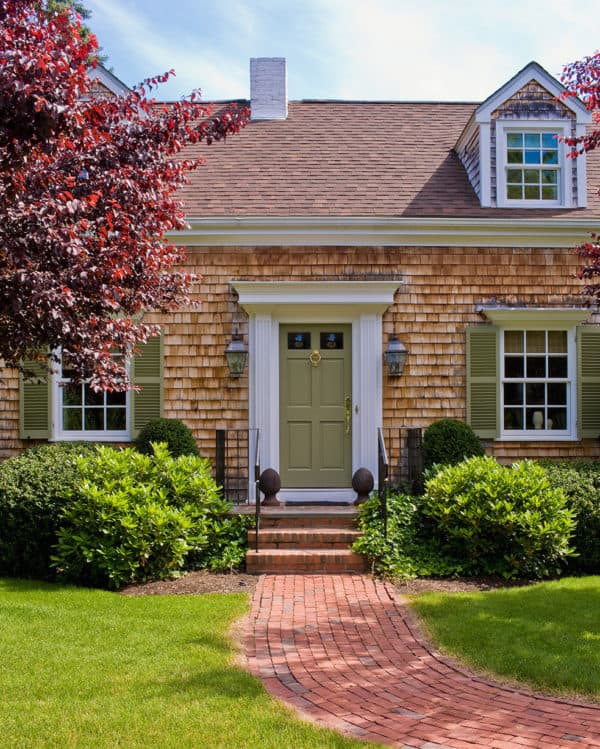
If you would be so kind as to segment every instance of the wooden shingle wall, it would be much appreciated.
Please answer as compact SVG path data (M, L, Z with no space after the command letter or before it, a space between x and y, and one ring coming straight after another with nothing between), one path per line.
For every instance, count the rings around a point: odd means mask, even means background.
M230 285L231 280L267 281L288 280L403 280L393 306L384 314L382 352L391 334L395 332L410 352L401 378L384 377L384 427L424 427L443 416L465 419L465 326L486 321L474 311L477 304L492 303L537 306L568 306L579 303L579 283L574 277L577 261L570 249L384 248L189 248L188 266L204 275L196 291L202 306L155 319L164 325L164 416L180 418L193 430L203 454L214 460L215 429L239 429L248 427L248 368L238 380L229 376L223 350L237 328L247 342L247 317L238 305ZM488 451L506 461L520 457L600 457L598 441L581 442L491 443ZM1 432L0 457L11 455L26 446L18 438L18 378L6 371L0 395Z

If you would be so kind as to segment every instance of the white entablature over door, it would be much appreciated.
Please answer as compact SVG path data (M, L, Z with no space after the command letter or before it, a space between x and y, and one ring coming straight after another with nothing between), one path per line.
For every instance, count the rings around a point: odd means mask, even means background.
M238 294L240 306L249 314L249 427L260 430L261 467L280 470L279 429L279 325L293 323L327 323L350 324L352 328L352 471L364 466L377 475L377 428L382 424L382 314L393 302L395 293L402 281L389 281L258 282L234 281L231 285ZM286 491L284 486L280 496L285 500L323 498L350 500L354 495L351 489Z

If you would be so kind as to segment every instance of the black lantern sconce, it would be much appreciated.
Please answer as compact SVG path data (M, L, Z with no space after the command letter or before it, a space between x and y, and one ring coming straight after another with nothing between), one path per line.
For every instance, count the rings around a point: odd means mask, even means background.
M390 376L400 376L403 370L408 351L404 344L394 335L392 335L389 340L387 349L384 354L384 356Z
M232 335L232 339L227 346L225 350L225 356L231 377L240 377L245 368L248 355L248 350L240 335L237 332Z

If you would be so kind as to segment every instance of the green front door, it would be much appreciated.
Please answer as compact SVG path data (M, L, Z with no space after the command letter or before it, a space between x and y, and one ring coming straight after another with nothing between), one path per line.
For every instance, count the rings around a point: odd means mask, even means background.
M280 325L280 461L282 484L284 488L345 488L351 486L352 449L351 434L352 408L351 387L351 325Z

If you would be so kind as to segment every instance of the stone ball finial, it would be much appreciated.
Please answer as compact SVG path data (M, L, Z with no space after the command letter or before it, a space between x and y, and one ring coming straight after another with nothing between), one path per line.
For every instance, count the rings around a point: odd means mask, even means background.
M260 476L258 485L259 489L265 496L261 506L278 506L282 504L278 499L276 495L281 490L281 479L279 473L272 468L268 468L263 471Z
M354 505L359 505L368 499L370 493L374 487L374 478L372 473L367 469L365 467L357 469L352 478L352 487L357 494Z

